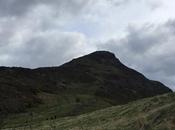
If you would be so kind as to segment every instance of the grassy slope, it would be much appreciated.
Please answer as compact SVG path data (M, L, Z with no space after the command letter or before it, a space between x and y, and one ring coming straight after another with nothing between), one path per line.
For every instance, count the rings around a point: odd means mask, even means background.
M41 118L38 122L34 119L40 119L38 118L42 115L43 116L49 113L51 117L52 116L56 113L57 113L57 108L49 109L41 114L35 114L31 120L33 120L34 121L29 121L27 122L25 127L23 121L25 116L23 115L16 115L14 119L7 120L4 122L8 122L5 127L16 126L14 125L19 126L21 125L21 127L16 127L16 130L21 129L25 129L26 130L30 129L30 127L35 130L48 130L52 129L61 130L174 130L175 128L175 93L169 93L171 94L167 94L151 98L147 98L142 100L137 101L124 105L112 107L106 109L100 110L87 114L83 114L79 116L71 117L66 117L62 118L45 120ZM9 130L8 127L7 130Z

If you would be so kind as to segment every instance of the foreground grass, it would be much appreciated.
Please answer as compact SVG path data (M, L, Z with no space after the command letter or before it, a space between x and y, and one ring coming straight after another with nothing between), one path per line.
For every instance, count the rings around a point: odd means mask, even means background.
M175 93L169 93L171 94L167 94L151 98L149 98L129 103L129 104L118 106L108 108L101 110L96 111L88 114L83 114L79 116L76 116L60 118L54 117L49 119L36 121L35 119L31 119L30 121L24 123L22 120L20 124L20 120L22 119L22 115L17 115L16 121L18 117L18 122L14 123L15 121L11 118L10 120L6 121L5 120L6 124L4 124L4 130L9 130L13 129L18 130L70 130L175 130ZM53 108L52 113L51 111L50 116L54 115L56 108ZM34 118L38 118L36 114Z

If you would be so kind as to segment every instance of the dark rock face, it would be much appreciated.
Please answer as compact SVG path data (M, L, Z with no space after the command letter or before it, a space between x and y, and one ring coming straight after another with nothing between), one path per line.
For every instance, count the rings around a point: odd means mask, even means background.
M33 106L41 102L41 99L37 96L39 92L53 93L57 94L69 92L69 93L80 92L85 94L94 95L101 98L107 99L112 104L123 104L135 100L142 98L153 96L165 93L172 92L170 89L161 83L156 81L152 81L148 79L144 76L138 72L125 66L116 58L114 54L106 51L98 51L82 57L73 60L59 67L52 67L33 69L0 67L0 113L8 113L21 112L28 108Z

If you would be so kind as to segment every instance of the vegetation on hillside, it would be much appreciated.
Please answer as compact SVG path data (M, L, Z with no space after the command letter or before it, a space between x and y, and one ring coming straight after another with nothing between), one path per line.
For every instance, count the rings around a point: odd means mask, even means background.
M79 108L83 107L81 109L75 110L77 114L100 108L108 107L110 103L110 105L118 105L128 103L128 102L143 98L157 95L169 92L171 92L171 90L161 83L154 81L149 80L141 74L134 70L129 68L124 65L116 58L114 54L104 51L99 51L73 60L59 67L41 68L36 69L16 68L0 67L0 114L5 116L12 113L19 113L24 112L31 108L36 107L45 103L45 96L42 96L42 94L47 95L47 99L50 98L56 102L55 104L60 106L64 106L66 101L68 105L75 103L70 100L70 96L74 101L78 96L80 103ZM92 107L88 110L84 110L87 105ZM75 105L69 107L74 109ZM94 106L95 101L98 107Z
M8 130L13 129L18 130L23 129L28 130L32 129L33 130L51 130L49 129L56 130L175 130L175 93L170 93L150 98L147 98L129 103L125 105L115 106L100 110L87 114L83 114L78 116L58 118L53 115L56 114L55 108L54 107L50 113L50 117L53 117L45 120L40 120L36 121L35 119L45 115L35 114L29 122L25 123L22 121L28 118L23 115L15 115L14 118L8 119L4 121L4 130Z

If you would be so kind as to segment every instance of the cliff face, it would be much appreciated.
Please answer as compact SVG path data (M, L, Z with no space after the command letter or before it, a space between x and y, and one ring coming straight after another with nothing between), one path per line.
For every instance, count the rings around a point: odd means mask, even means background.
M135 100L143 98L157 95L165 93L172 92L168 87L159 82L150 80L138 72L125 66L116 58L114 54L104 51L98 51L82 57L73 60L59 67L51 67L32 69L20 68L16 68L0 67L0 112L4 113L8 113L21 112L25 110L38 104L43 103L44 99L37 95L41 93L45 93L59 95L88 95L93 97L97 97L106 102L112 105L123 104Z

